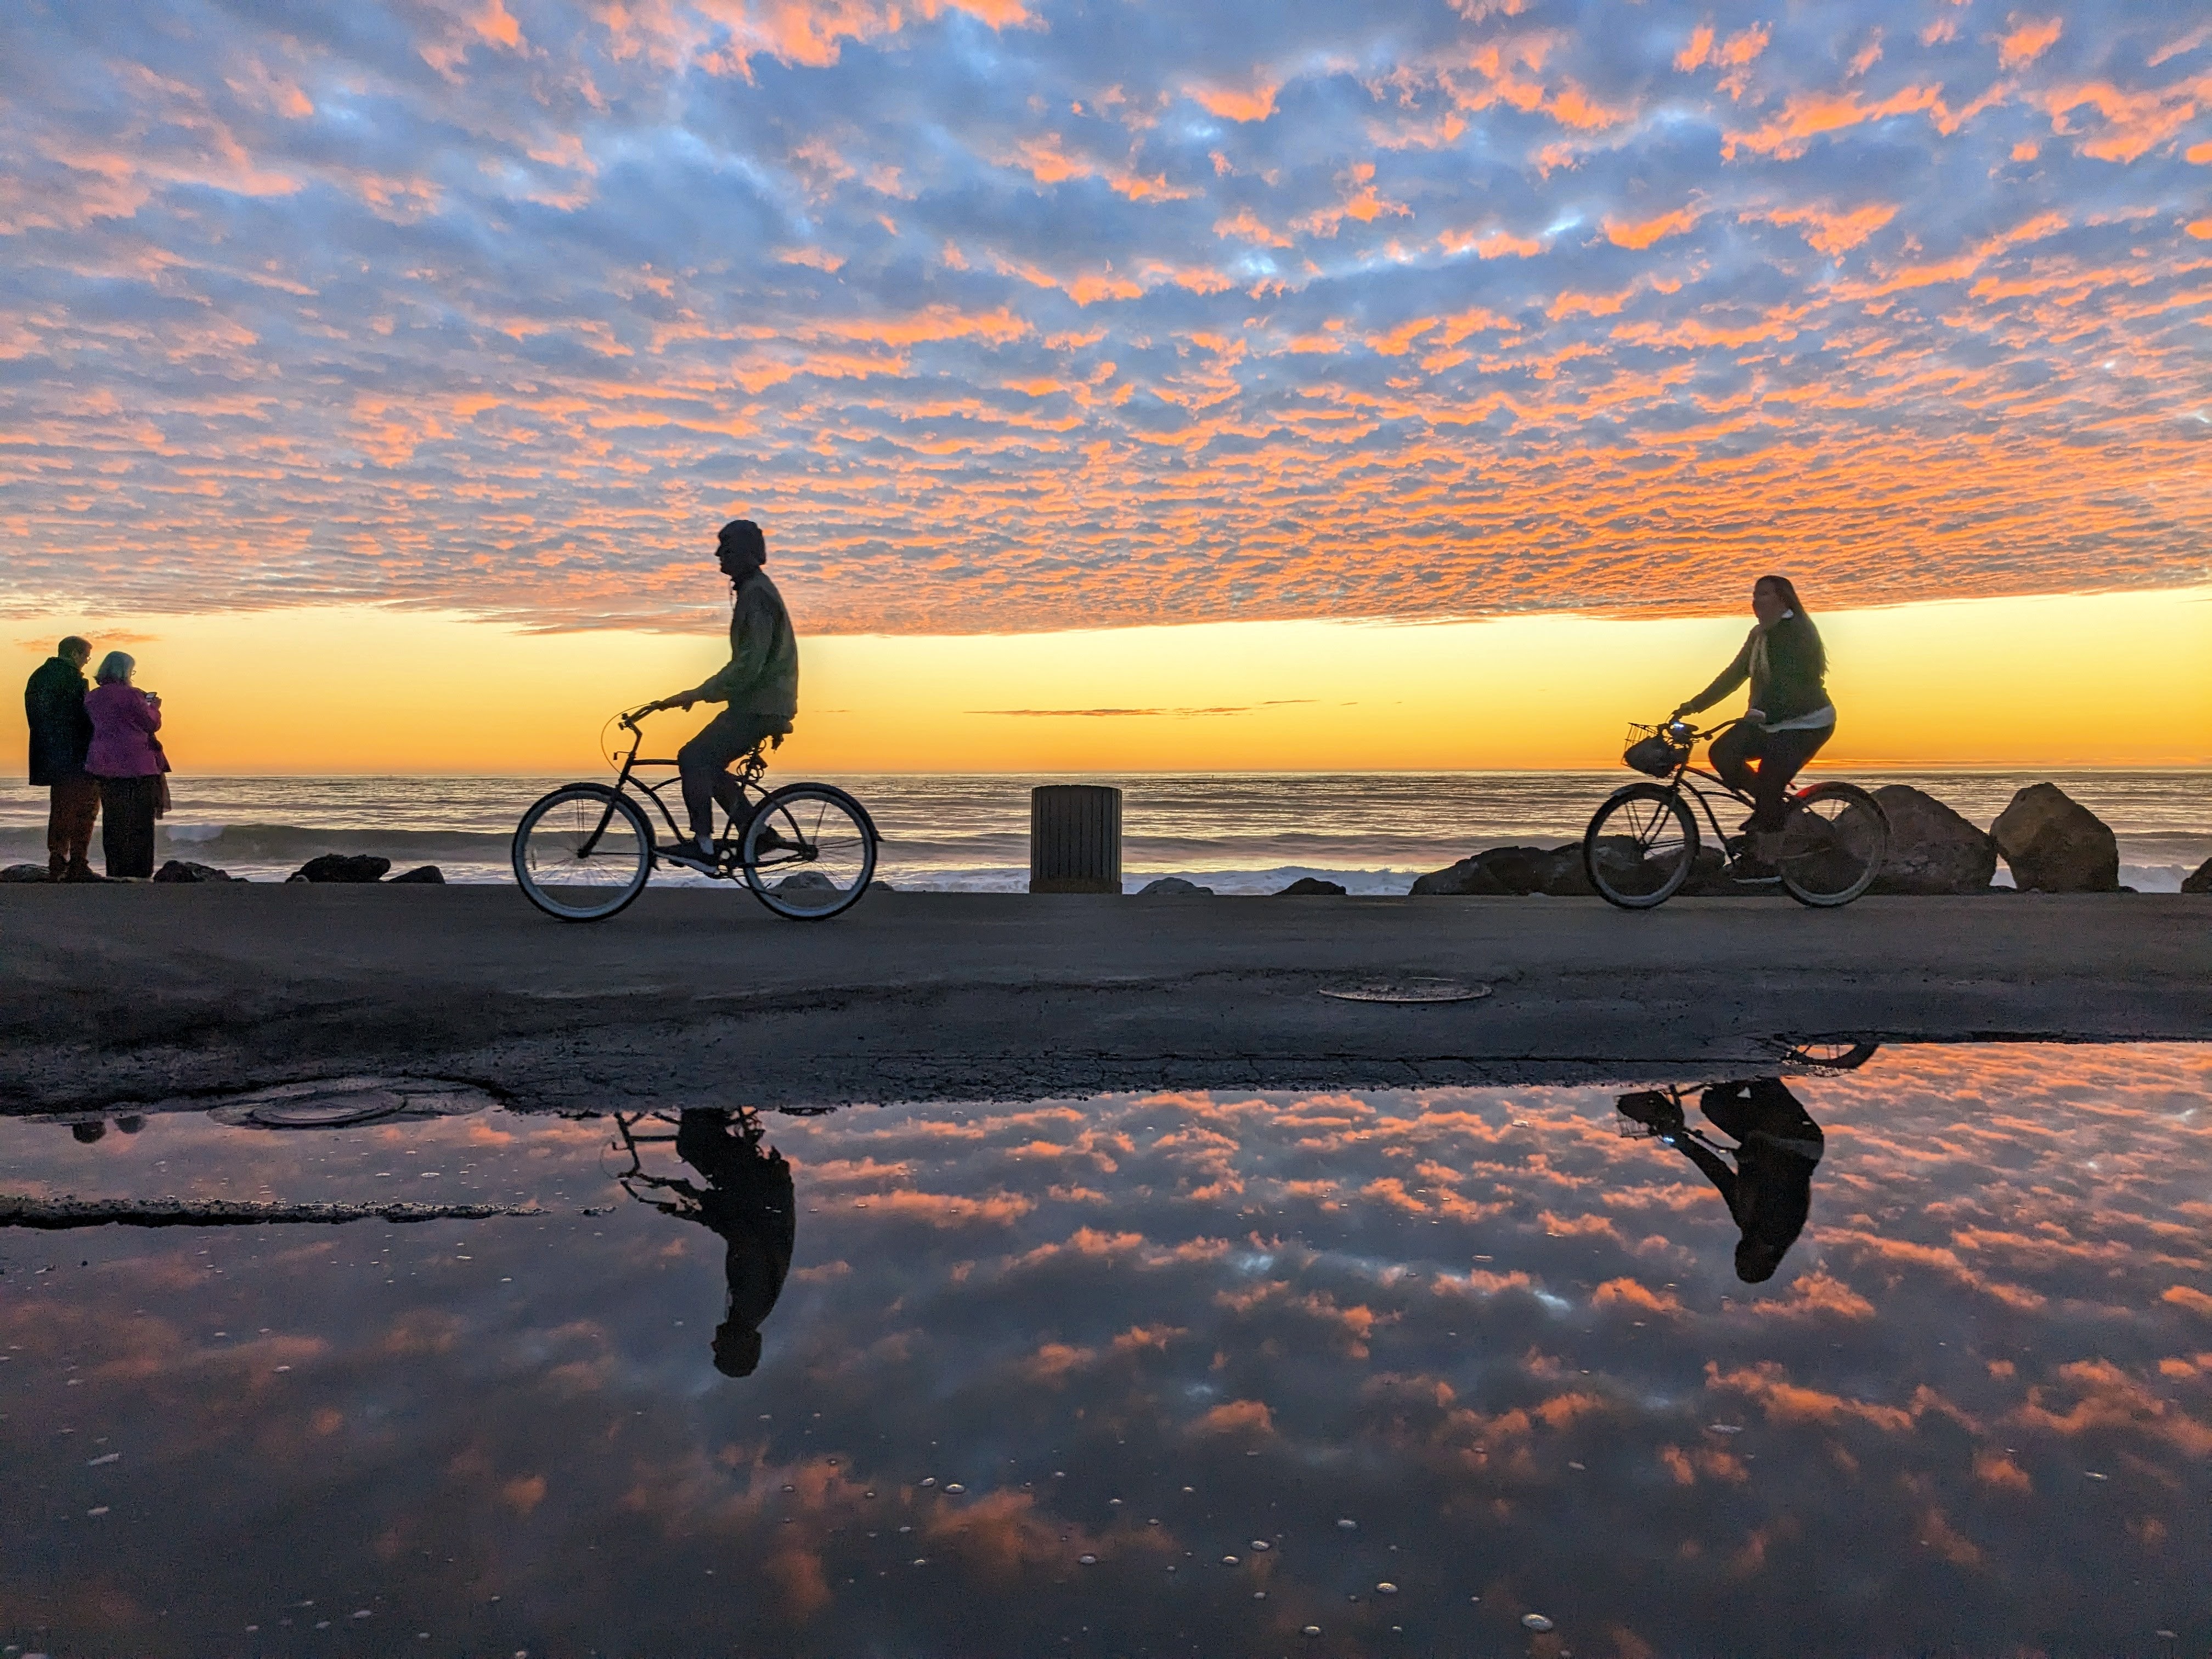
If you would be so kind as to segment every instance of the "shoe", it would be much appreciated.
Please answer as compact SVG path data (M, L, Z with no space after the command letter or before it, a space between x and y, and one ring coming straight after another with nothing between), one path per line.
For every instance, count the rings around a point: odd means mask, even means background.
M785 838L771 828L763 828L760 833L755 844L754 850L757 854L781 851L804 851L803 843Z
M661 861L677 866L708 877L718 877L721 874L718 855L702 854L695 848L664 848L658 849L657 855Z
M67 865L64 869L51 877L53 881L70 883L104 883L107 878L94 872L88 863L77 862Z

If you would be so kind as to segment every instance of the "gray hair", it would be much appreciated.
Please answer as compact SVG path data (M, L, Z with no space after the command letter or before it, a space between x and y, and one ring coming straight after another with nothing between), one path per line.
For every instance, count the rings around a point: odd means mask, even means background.
M135 671L135 657L120 651L111 651L103 658L95 672L95 682L100 684L128 682Z

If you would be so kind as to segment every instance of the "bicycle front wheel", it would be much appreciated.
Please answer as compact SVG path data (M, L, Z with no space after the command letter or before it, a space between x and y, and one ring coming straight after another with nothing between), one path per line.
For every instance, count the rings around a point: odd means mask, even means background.
M1880 804L1864 790L1846 783L1824 781L1794 798L1780 835L1780 850L1772 859L1784 888L1800 902L1815 908L1832 908L1850 902L1866 891L1879 872L1887 851L1889 828Z
M652 866L651 827L636 805L611 787L579 783L554 791L530 806L520 821L512 843L512 868L525 895L544 913L565 921L604 920L624 908L646 885Z
M845 792L821 784L798 784L776 791L761 802L745 831L740 850L744 879L756 897L775 915L802 920L827 919L851 907L865 892L876 863L876 839L864 810Z
M1655 783L1628 785L1607 800L1590 821L1582 844L1585 872L1599 895L1618 907L1634 909L1654 908L1678 891L1691 875L1698 848L1698 834L1689 809L1676 792Z

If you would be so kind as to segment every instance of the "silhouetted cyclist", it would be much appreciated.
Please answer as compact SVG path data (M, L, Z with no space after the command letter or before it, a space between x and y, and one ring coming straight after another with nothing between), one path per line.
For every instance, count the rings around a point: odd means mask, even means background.
M1718 1147L1686 1125L1678 1100L1667 1091L1643 1091L1621 1097L1616 1105L1624 1115L1657 1131L1659 1139L1688 1158L1719 1190L1741 1233L1735 1255L1735 1271L1744 1283L1760 1283L1771 1278L1808 1219L1811 1177L1824 1152L1824 1133L1778 1076L1712 1085L1701 1093L1700 1112L1739 1144L1733 1148Z
M726 1240L726 1312L713 1339L713 1358L718 1371L738 1378L753 1374L762 1355L761 1326L775 1304L787 1274L795 1240L794 1188L789 1164L779 1152L763 1148L758 1122L720 1109L695 1109L681 1111L675 1143L678 1155L707 1181L705 1190L682 1178L634 1177L674 1196L667 1201L647 1199L656 1209L706 1226Z
M729 664L700 685L659 700L650 708L690 709L696 702L722 702L727 706L678 751L683 793L696 851L668 854L672 861L714 874L713 809L718 799L733 818L733 834L741 836L746 826L743 796L727 768L764 742L791 732L798 705L798 655L793 629L781 595L762 569L767 556L763 533L755 521L735 519L724 526L718 537L717 563L733 585Z

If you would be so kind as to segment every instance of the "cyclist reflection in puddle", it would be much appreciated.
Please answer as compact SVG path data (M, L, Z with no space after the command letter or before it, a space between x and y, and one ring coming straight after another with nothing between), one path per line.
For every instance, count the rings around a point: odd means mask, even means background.
M627 1189L659 1211L703 1224L726 1240L726 1308L713 1340L714 1364L726 1376L746 1377L755 1371L763 1352L760 1327L776 1304L789 1269L795 1235L793 1178L781 1153L762 1146L763 1127L750 1114L696 1109L681 1111L674 1139L677 1155L707 1181L703 1190L688 1180L647 1175L640 1164L621 1180ZM637 1166L635 1139L667 1137L635 1137L625 1122L622 1131ZM635 1190L635 1182L670 1195L659 1200Z
M1698 1097L1701 1114L1739 1143L1733 1149L1718 1146L1685 1122L1680 1091L1650 1091L1624 1095L1616 1103L1619 1110L1692 1161L1720 1192L1741 1233L1734 1258L1739 1279L1759 1284L1771 1278L1808 1221L1812 1176L1824 1152L1824 1133L1778 1076L1711 1085Z

